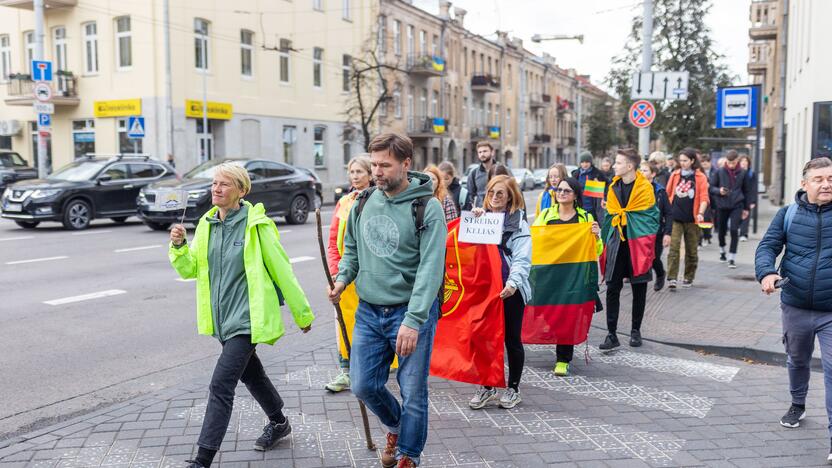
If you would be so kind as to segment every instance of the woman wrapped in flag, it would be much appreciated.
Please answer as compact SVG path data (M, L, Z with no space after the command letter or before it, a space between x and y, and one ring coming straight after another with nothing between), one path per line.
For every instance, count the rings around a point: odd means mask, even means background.
M505 344L509 370L507 389L503 395L499 397L499 406L506 409L512 408L521 402L519 384L523 369L525 357L521 334L525 306L531 293L529 278L532 246L528 224L525 218L524 207L524 199L514 177L505 175L497 175L490 179L487 185L483 208L474 208L472 211L475 216L481 216L487 211L493 213L504 213L504 219L502 240L499 246L501 264L493 266L500 269L504 287L498 296L503 300L505 332ZM481 386L468 405L473 409L480 409L498 397L496 389L492 387Z
M582 188L580 182L570 177L560 181L556 188L556 201L554 205L542 211L532 225L532 267L530 278L532 289L532 298L527 308L523 331L523 342L528 343L556 344L556 362L554 373L559 376L568 376L575 345L586 340L594 309L601 305L597 295L598 285L597 259L603 249L600 226L591 214L578 205Z

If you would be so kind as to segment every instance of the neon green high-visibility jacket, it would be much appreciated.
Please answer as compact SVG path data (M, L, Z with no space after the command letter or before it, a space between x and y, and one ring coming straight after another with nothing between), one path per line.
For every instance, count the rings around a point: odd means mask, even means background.
M290 309L298 328L304 328L310 325L314 319L309 303L294 274L288 257L279 241L279 233L273 221L265 215L265 210L262 204L253 205L243 200L248 209L243 253L248 295L252 343L274 344L285 332L280 310L279 290ZM214 335L208 255L210 228L207 218L214 216L219 208L213 207L199 221L191 246L186 244L178 248L170 244L169 260L182 279L197 278L197 317L198 333L206 335Z

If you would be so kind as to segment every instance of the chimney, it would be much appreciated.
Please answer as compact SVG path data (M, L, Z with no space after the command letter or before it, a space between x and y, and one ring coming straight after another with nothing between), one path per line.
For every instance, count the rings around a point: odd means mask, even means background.
M457 7L455 8L454 9L454 17L456 22L462 27L464 24L464 18L467 12L468 11L462 8Z
M509 44L508 33L504 31L497 31L498 41L501 45L505 45Z
M440 19L446 20L450 20L450 14L451 2L446 0L439 0L439 15Z
M512 37L511 42L512 46L518 49L523 49L523 43L522 39L516 37Z

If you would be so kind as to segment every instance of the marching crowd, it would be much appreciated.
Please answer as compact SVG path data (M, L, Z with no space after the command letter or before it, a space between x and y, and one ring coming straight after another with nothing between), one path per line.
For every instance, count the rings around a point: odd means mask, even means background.
M533 210L526 206L521 190L506 166L495 161L493 148L487 141L477 145L478 166L469 174L464 187L449 161L414 172L412 165L413 145L407 137L387 132L372 139L367 154L353 158L346 167L352 190L337 201L329 231L326 264L335 281L328 293L331 302L342 305L348 335L338 333L340 373L325 388L333 393L350 389L379 419L387 433L380 463L386 467L417 467L428 435L428 380L434 337L442 311L448 224L469 211L473 217L502 215L499 270L508 374L504 393L484 384L475 390L468 406L477 410L493 402L510 409L522 402L519 387L524 364L523 331L524 312L537 291L555 286L532 275L533 241L544 226L584 225L606 288L605 301L600 298L597 279L585 286L591 313L606 310L607 335L598 348L607 352L620 346L618 330L621 291L628 282L633 293L629 346L642 346L641 325L646 305L648 284L653 280L655 291L693 286L700 247L710 245L714 228L717 232L720 260L735 269L738 244L747 237L748 216L757 203L757 185L747 157L728 150L714 165L709 156L689 147L670 157L654 152L646 162L634 149L622 148L596 168L590 153L580 154L580 166L570 174L561 163L549 168L545 186ZM266 451L291 432L281 398L264 371L255 351L257 343L273 344L284 332L277 308L285 302L299 327L308 332L314 317L281 246L277 230L261 207L242 200L251 187L246 172L233 164L221 164L212 184L213 208L200 221L193 240L187 244L184 226L175 226L171 233L170 261L183 278L196 278L199 333L215 336L223 346L209 387L210 393L196 458L188 462L191 468L210 467L228 426L237 382L242 381L270 419L254 448ZM796 428L804 414L814 336L821 338L827 389L827 407L832 409L832 321L811 311L832 312L832 209L832 160L821 158L809 162L794 210L781 209L757 251L757 275L766 294L783 285L783 320L793 404L781 424ZM576 343L557 343L554 374L567 377ZM394 367L402 403L385 386ZM787 253L779 269L774 262L784 245ZM684 244L684 273L678 279ZM666 270L660 257L668 249Z

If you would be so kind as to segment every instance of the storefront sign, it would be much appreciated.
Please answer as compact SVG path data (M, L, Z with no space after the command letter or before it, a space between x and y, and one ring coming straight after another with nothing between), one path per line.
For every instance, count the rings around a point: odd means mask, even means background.
M136 115L141 115L141 99L128 99L124 100L94 101L94 117L124 117Z
M224 103L207 101L208 113L207 117L210 119L225 120L230 120L233 116L233 107L231 103ZM185 107L185 113L187 118L202 118L203 116L202 101L196 100L186 100Z

